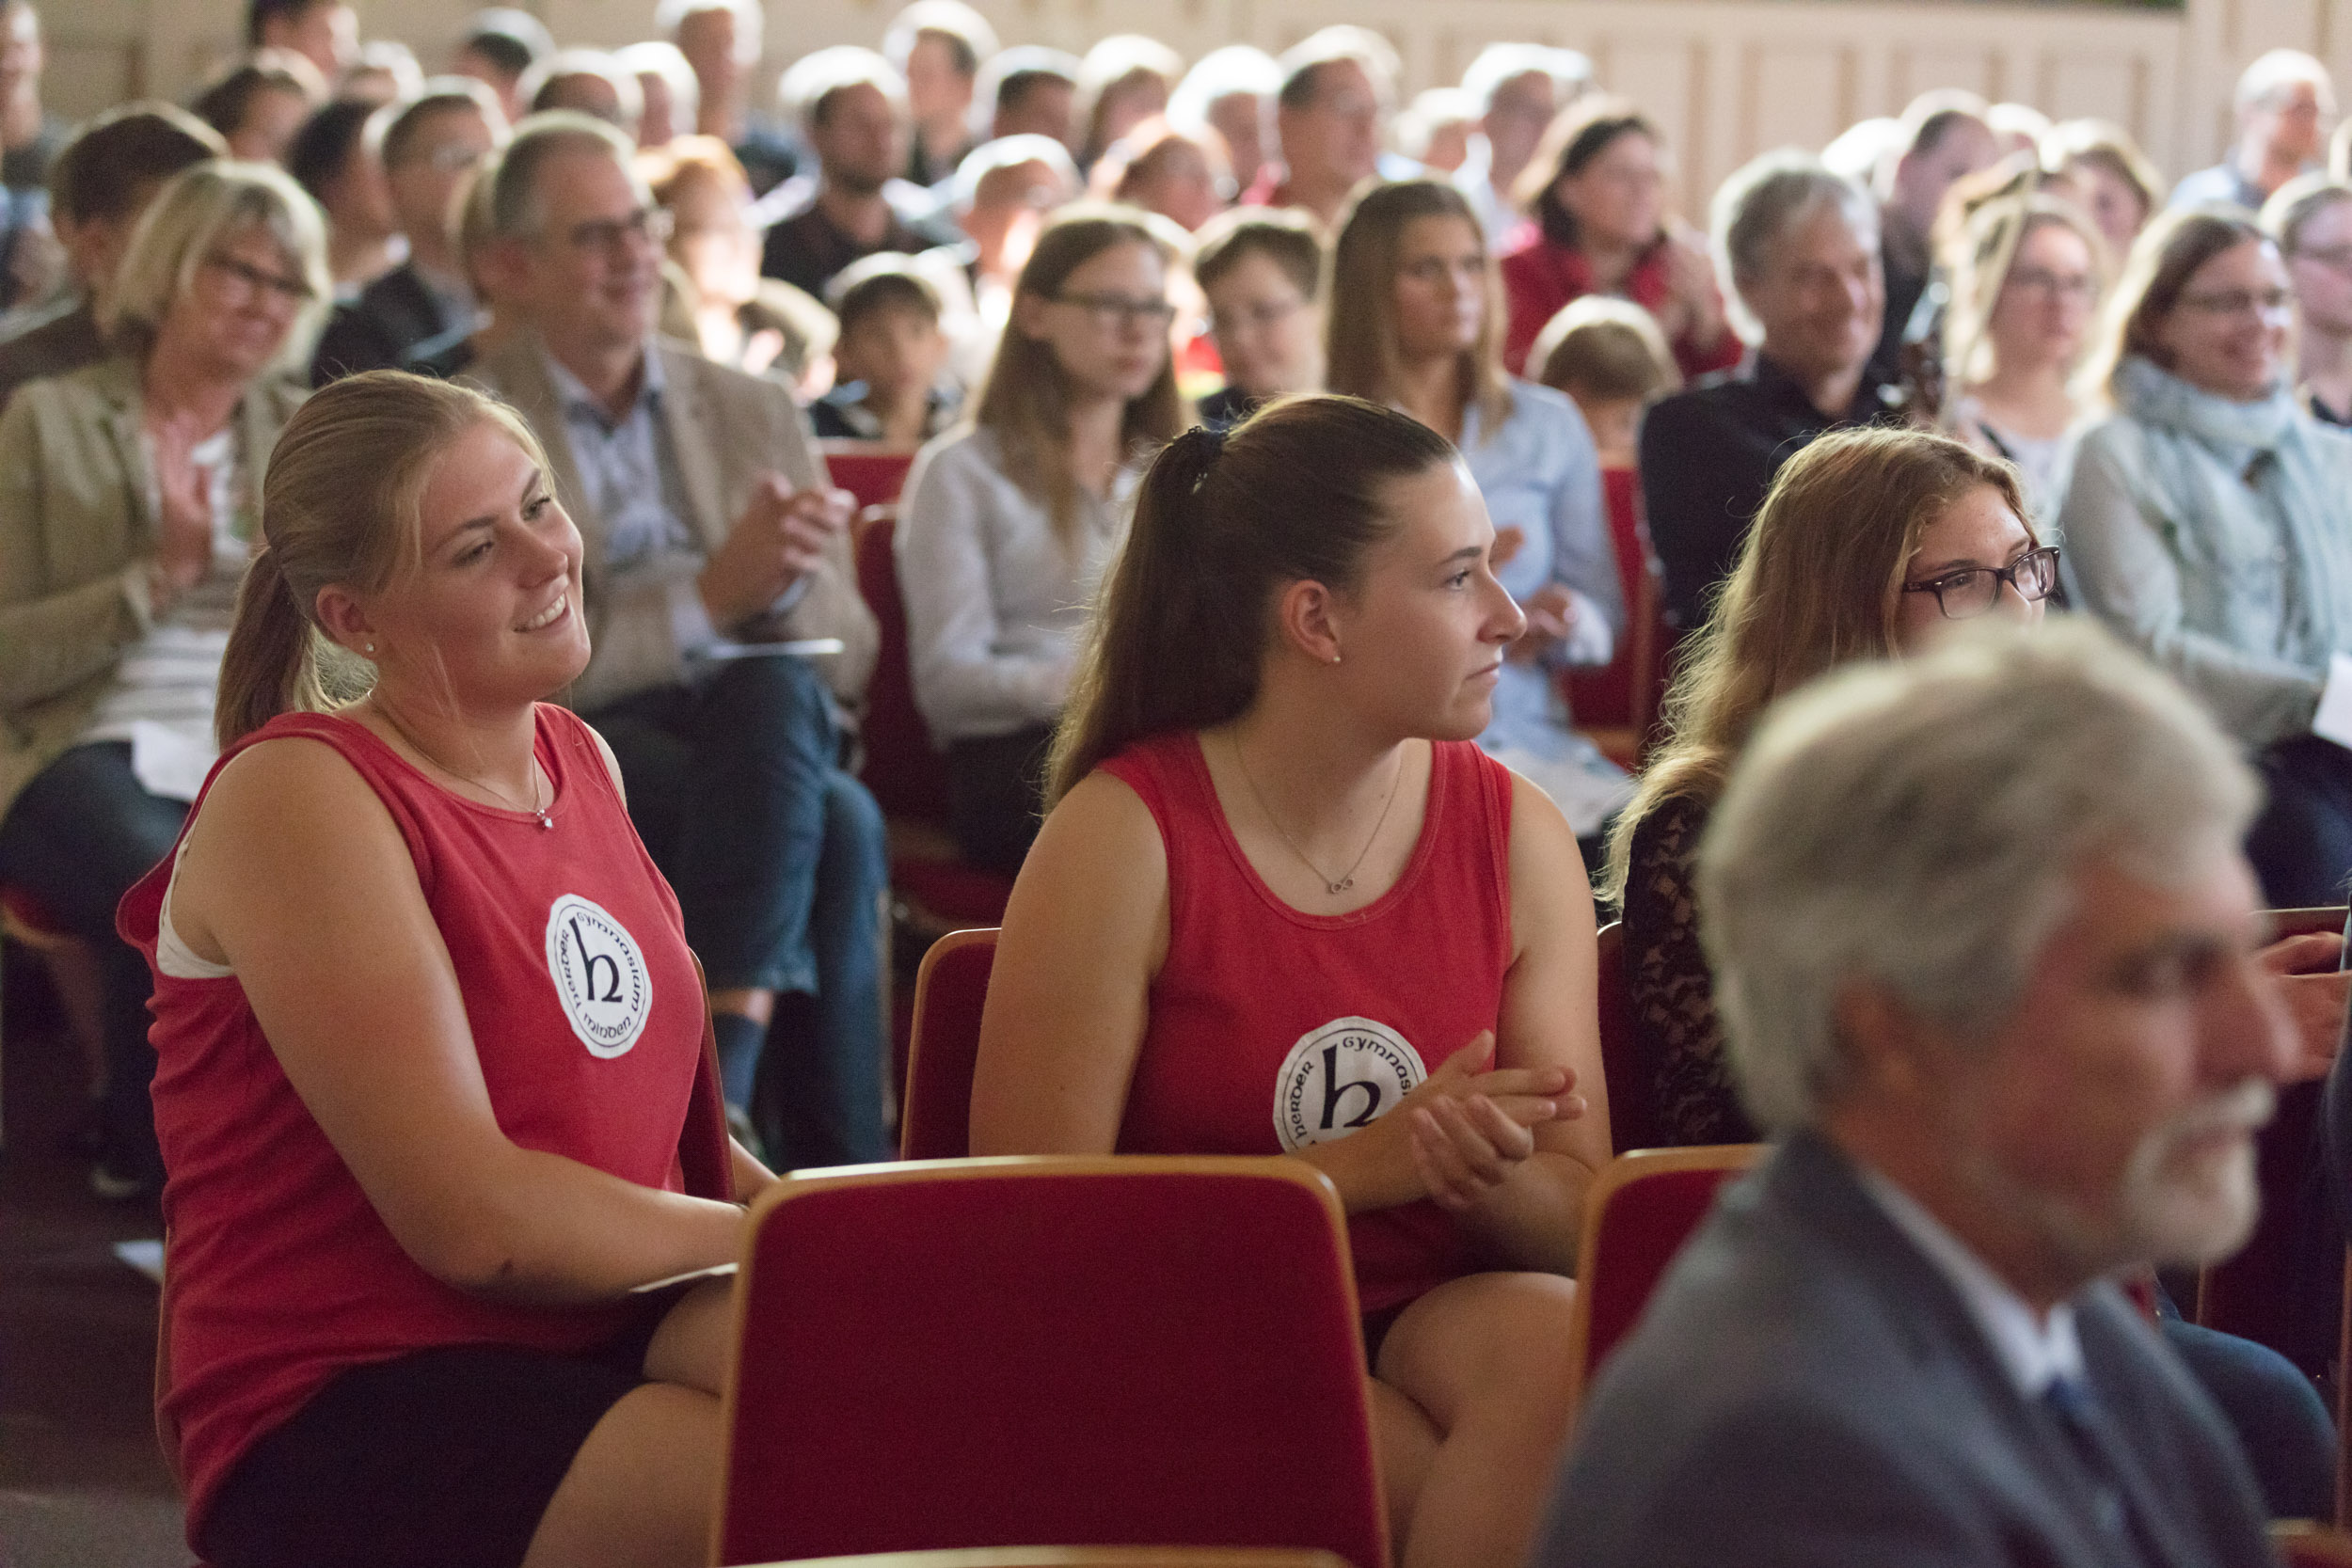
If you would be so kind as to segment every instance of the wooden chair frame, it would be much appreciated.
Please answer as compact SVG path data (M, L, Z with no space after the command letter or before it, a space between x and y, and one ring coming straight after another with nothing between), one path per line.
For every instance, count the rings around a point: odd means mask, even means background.
M882 1553L808 1560L763 1565L759 1568L1352 1568L1336 1553L1316 1549L1124 1545L1090 1546L988 1547Z
M914 1101L914 1085L921 1064L927 1003L930 999L934 970L951 952L984 943L993 947L1001 934L1001 927L959 928L941 936L927 949L917 970L913 1006L914 1025L909 1043L906 1081L900 1098L900 1159L908 1158L906 1118Z

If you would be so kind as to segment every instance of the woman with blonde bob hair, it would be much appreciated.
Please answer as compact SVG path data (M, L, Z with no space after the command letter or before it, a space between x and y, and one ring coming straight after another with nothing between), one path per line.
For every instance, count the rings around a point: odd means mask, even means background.
M696 969L675 900L630 827L612 753L581 721L549 702L587 663L580 534L551 497L542 451L516 416L480 392L378 371L324 388L286 428L262 495L263 547L246 579L222 678L218 735L224 748L173 850L124 899L121 927L153 967L156 1119L169 1173L168 1278L158 1418L186 1483L190 1544L223 1568L329 1568L364 1563L684 1565L707 1560L719 1453L718 1390L731 1313L726 1285L640 1289L737 1258L747 1200L772 1178L726 1138Z
M213 701L238 580L256 540L256 492L278 432L304 394L297 381L328 296L324 225L313 202L282 171L258 165L206 161L167 181L135 228L97 320L112 352L96 365L21 388L0 417L0 879L40 899L56 921L94 946L102 968L107 1072L93 1186L103 1196L126 1197L160 1184L147 1089L154 1060L147 1046L146 966L114 933L115 902L171 843L212 749Z

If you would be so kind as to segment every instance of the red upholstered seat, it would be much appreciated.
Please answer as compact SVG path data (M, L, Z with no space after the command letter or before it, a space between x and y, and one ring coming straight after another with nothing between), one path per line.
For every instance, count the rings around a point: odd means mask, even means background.
M1761 1146L1737 1145L1675 1149L1642 1149L1618 1156L1594 1181L1587 1196L1571 1329L1572 1370L1578 1399L1606 1357L1633 1328L1668 1265L1711 1207L1721 1184L1755 1162Z
M828 439L818 445L834 485L851 492L861 509L893 504L898 500L915 453L912 450L894 448L881 442Z
M1568 672L1562 677L1575 723L1620 766L1634 768L1644 751L1662 691L1662 652L1669 637L1663 626L1659 576L1641 511L1639 477L1631 467L1603 470L1606 510L1629 620L1611 664L1599 668Z
M955 1546L1128 1543L1325 1548L1360 1568L1386 1568L1386 1540L1374 1471L1361 1342L1343 1217L1328 1181L1296 1161L1105 1157L887 1165L789 1175L758 1202L739 1291L743 1336L725 1405L726 1464L718 1561L732 1564Z
M914 1023L901 1112L901 1158L909 1160L956 1159L968 1155L969 1104L982 1015L998 932L993 928L952 932L937 941L924 956L916 979Z

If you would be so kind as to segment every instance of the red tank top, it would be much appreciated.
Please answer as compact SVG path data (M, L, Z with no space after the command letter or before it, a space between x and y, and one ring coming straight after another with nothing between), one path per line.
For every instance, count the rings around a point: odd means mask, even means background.
M283 715L229 751L215 769L258 741L300 736L330 744L374 789L399 828L454 967L498 1125L517 1146L557 1153L648 1187L727 1196L723 1121L703 1061L703 993L674 895L642 847L586 724L561 707L538 707L535 752L554 788L548 830L534 816L469 802L438 787L356 721L316 714ZM625 1326L626 1307L552 1309L490 1302L438 1283L401 1248L284 1075L236 978L178 978L156 971L151 1037L159 1058L151 1097L166 1167L170 1382L163 1411L180 1427L191 1542L199 1539L216 1488L251 1443L288 1418L337 1371L430 1347L486 1341L572 1353L599 1343ZM159 914L177 853L132 888L118 915L120 933L155 963Z
M1221 809L1196 735L1186 733L1142 741L1102 766L1136 791L1153 815L1166 847L1170 893L1168 957L1150 991L1149 1019L1117 1144L1120 1152L1272 1155L1341 1136L1389 1112L1441 1062L1498 1023L1504 975L1512 958L1508 879L1510 773L1469 742L1435 743L1424 826L1402 878L1375 904L1340 917L1304 913L1279 899L1250 866ZM1426 1200L1352 1216L1349 1225L1360 1308L1369 1314L1400 1305L1478 1266L1452 1217Z

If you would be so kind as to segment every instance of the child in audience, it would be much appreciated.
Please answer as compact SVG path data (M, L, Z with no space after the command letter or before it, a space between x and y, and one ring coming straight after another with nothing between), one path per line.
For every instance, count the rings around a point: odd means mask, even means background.
M1288 1153L1330 1176L1349 1214L1378 1449L1398 1561L1426 1568L1519 1563L1565 1426L1566 1329L1583 1195L1611 1150L1596 1028L1594 915L1574 834L1549 798L1478 750L1503 655L1527 622L1489 567L1495 530L1454 446L1409 416L1355 399L1316 396L1281 402L1227 434L1196 428L1164 450L1143 480L1131 532L1099 605L1052 760L1052 810L1008 907L983 1022L970 1117L973 1153Z
M1640 416L1650 401L1680 388L1681 376L1666 340L1648 311L1631 302L1609 296L1586 295L1559 309L1538 335L1527 362L1540 383L1568 395L1585 419L1604 471L1636 467Z
M1192 270L1209 306L1211 333L1222 364L1226 386L1200 401L1202 420L1216 428L1235 424L1271 398L1317 388L1322 381L1321 322L1316 304L1324 249L1308 218L1295 211L1250 208L1215 218L1201 230Z
M719 1397L733 1314L723 1282L640 1295L638 1287L737 1259L749 1200L773 1178L726 1138L706 1057L702 989L675 899L630 826L612 754L581 721L551 702L587 663L580 535L551 496L545 456L516 414L461 386L383 371L335 382L304 405L277 444L261 495L264 547L246 577L219 688L217 764L175 849L124 900L120 924L154 969L155 1115L168 1173L167 1296L158 1418L186 1481L190 1544L225 1568L354 1568L359 1564L689 1565L707 1561L721 1447ZM372 671L368 694L338 707L321 696L322 644L334 642L338 683Z
M840 325L834 350L836 385L808 409L815 432L819 437L871 440L910 449L942 433L953 421L960 400L942 380L951 345L942 327L943 302L936 287L898 253L880 253L852 263L834 278L827 294Z

